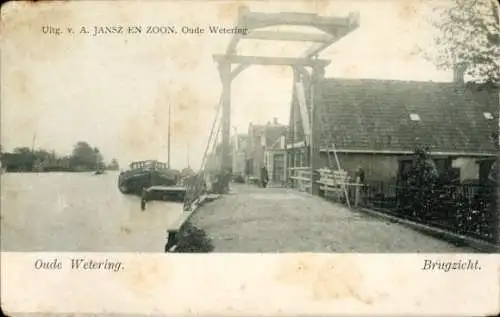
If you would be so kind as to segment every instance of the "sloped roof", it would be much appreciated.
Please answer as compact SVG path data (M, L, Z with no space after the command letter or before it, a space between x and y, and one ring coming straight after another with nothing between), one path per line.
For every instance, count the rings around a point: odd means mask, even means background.
M272 146L281 136L285 136L287 132L287 126L283 125L268 125L265 131L266 141L267 146Z
M251 134L255 137L262 136L265 131L265 129L266 125L258 125L250 124L249 127L249 134Z
M266 140L266 144L271 145L275 143L277 139L279 139L282 135L286 135L288 129L288 125L276 124L266 124L264 125L251 125L250 128L254 137L260 137L265 135Z
M491 137L492 133L498 129L498 114L499 110L498 95L476 92L472 89L455 83L443 83L363 79L326 79L321 84L322 98L323 102L318 103L318 116L320 120L321 140L320 148L331 148L333 142L338 150L354 150L371 152L382 151L404 152L413 150L416 145L427 145L432 152L463 153L497 153ZM412 121L409 114L417 114L421 121ZM489 112L494 119L487 121L483 112Z

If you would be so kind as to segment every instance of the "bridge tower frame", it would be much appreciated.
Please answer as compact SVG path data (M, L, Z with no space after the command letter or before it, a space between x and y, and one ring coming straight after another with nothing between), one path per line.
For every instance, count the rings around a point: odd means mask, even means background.
M313 171L319 167L319 138L320 134L315 106L321 94L318 83L324 79L325 68L329 65L330 61L317 58L319 53L359 27L359 14L350 12L347 17L321 16L316 14L283 12L279 13L264 13L252 12L245 6L240 6L236 23L236 28L248 28L248 34L234 34L224 54L213 54L213 60L218 63L219 74L222 85L222 106L221 129L222 138L221 159L221 172L228 172L232 169L230 141L231 89L231 83L240 73L251 65L265 65L290 66L294 71L294 85L304 79L311 83L311 91L309 101L311 112L309 125L311 129L309 138L311 178L312 183L311 192L316 195L320 187L313 181L314 175ZM298 58L283 57L245 56L236 54L236 48L240 41L249 39L276 41L313 42L313 44ZM323 32L323 34L297 32L265 31L260 29L273 26L291 26L312 27ZM229 178L224 186L228 189ZM233 70L233 64L237 65Z

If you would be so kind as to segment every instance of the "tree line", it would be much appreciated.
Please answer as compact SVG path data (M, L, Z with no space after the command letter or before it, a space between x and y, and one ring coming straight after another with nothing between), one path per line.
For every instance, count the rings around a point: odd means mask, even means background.
M75 144L71 154L62 156L58 155L53 151L42 149L31 149L28 147L17 147L10 153L0 152L2 165L8 172L24 172L35 171L39 172L60 171L77 172L103 170L119 170L119 165L117 160L113 158L109 163L106 163L103 156L97 147L93 147L87 142L80 141Z

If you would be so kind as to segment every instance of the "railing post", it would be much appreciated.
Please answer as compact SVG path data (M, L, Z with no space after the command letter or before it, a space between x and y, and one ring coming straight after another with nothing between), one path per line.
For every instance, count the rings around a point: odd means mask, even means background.
M178 241L177 238L177 232L167 232L167 240L165 246L165 250L164 248L165 253L168 253L171 248L176 245Z
M361 186L357 185L361 183L360 177L358 177L356 178L355 193L355 207L358 207L360 200L360 187Z

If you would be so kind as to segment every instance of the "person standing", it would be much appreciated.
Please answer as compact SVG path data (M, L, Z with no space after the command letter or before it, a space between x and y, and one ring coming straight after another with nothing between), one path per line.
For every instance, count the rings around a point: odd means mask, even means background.
M266 188L269 180L268 175L268 173L266 168L265 166L261 168L261 184L263 188Z
M365 172L362 168L362 167L358 165L357 168L355 175L355 180L358 180L358 177L360 182L362 184L366 183L365 182Z
M147 191L145 187L143 187L141 191L141 209L143 212L146 208L147 196Z

